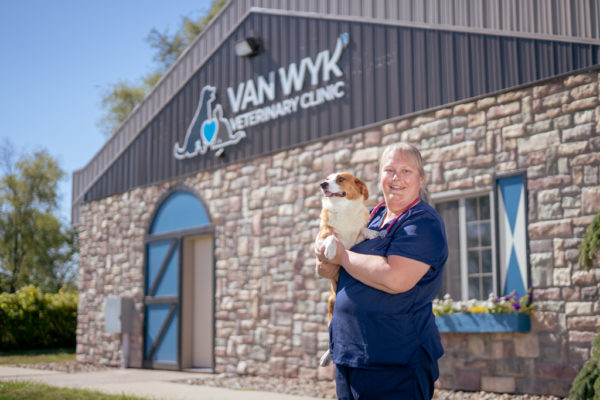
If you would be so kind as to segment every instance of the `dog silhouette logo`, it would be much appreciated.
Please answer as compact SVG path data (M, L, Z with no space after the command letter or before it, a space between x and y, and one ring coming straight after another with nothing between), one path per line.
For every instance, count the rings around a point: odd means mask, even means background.
M234 132L228 119L224 117L222 106L217 103L213 110L213 104L216 99L216 90L215 86L205 85L201 91L199 104L196 110L190 125L187 130L183 144L175 143L174 148L174 156L178 159L192 158L200 154L205 154L209 149L220 153L224 147L238 143L242 139L246 137L246 132L241 130ZM227 134L226 140L219 139L220 130Z

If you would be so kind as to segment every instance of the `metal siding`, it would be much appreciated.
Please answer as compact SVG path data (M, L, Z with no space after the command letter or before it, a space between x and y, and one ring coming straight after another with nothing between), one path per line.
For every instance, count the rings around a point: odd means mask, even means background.
M448 26L452 24L453 16L452 2L441 2L439 5L439 24L444 25L448 25Z
M591 60L589 48L577 44L573 44L573 52L574 68L577 69L581 68L589 62L591 62Z
M297 63L303 58L307 56L307 42L308 30L306 26L307 21L304 19L295 19L295 24L296 34L291 36L289 46L290 49L297 49L297 54L296 61ZM306 140L307 131L309 127L308 128L307 110L303 110L299 112L302 117L297 125L291 129L292 134L292 138L298 137L302 140ZM286 66L286 62L282 62L282 66Z
M449 32L441 32L439 37L440 43L440 87L442 102L443 105L450 102L456 98L456 91L455 66L453 46L453 33Z
M518 61L516 57L516 47L515 45L516 41L512 37L507 40L502 40L501 49L501 62L503 67L502 76L502 87L507 88L511 87L516 86L518 79Z
M426 59L426 53L425 32L420 29L411 30L412 42L412 54L413 92L413 109L425 109L427 106L426 67L425 69Z
M540 78L537 69L537 65L535 44L534 40L522 39L519 45L519 57L521 65L520 72L521 70L520 79L518 79L522 82L538 80Z
M400 39L400 58L399 63L400 65L401 99L400 115L407 114L413 112L415 103L414 99L413 62L412 64L413 46L413 41L411 35L411 30L407 29L399 29Z
M591 5L590 6L591 26L591 36L596 38L600 37L600 4L595 1L590 1Z
M486 80L488 83L488 90L492 92L503 89L502 70L502 39L499 37L490 37L486 42L485 49L485 53L484 57L487 62L486 76Z
M350 74L351 72L349 89L351 96L351 98L360 100L351 102L351 111L349 117L351 121L351 126L356 126L356 122L363 120L363 114L364 108L362 102L364 99L362 86L364 69L363 68L363 59L362 54L358 51L353 51L351 55ZM357 48L362 49L364 45L360 27L358 24L351 24L350 29L350 37L355 38L351 40Z
M112 164L85 193L86 201L128 190L135 187L170 179L244 160L254 156L289 147L413 112L503 89L597 63L599 46L514 38L510 37L381 25L362 22L338 21L256 13L250 15L166 105L160 109L115 161L110 161L106 152L97 159ZM201 88L210 83L218 88L217 98L227 116L232 115L227 99L226 88L257 77L307 57L313 57L324 49L332 50L338 35L349 31L351 41L340 62L347 86L345 97L277 120L247 129L248 136L239 144L225 149L226 158L218 159L211 152L187 160L175 160L171 153L175 142L182 143L185 133L197 106ZM249 34L256 34L265 41L266 53L250 59L241 59L233 55L233 42ZM81 190L86 179L92 179L96 169L89 175L77 174L73 187ZM306 82L302 92L314 89Z
M425 64L423 69L426 73L425 81L426 85L426 92L427 108L437 105L442 104L440 70L441 63L440 54L440 35L439 31L433 31L429 30L424 32L426 47L424 48Z
M557 70L568 70L572 68L572 45L569 43L557 43L556 46L556 62Z
M589 40L596 44L600 39L600 25L599 0L536 0L528 1L506 0L455 0L451 1L427 0L293 0L285 1L269 0L230 0L218 15L158 83L155 88L83 169L73 172L73 202L76 206L85 192L132 142L142 131L144 127L171 99L219 45L222 39L234 31L241 18L254 6L290 12L300 11L327 16L369 19L395 23L410 23L438 25L452 25L458 28L490 30L538 35L553 35L559 40ZM569 62L559 59L565 49L559 49L555 65L564 65ZM591 56L597 59L597 51Z
M286 147L291 145L290 134L290 126L288 121L279 119L273 128L270 132L271 142L276 146ZM268 59L272 64L274 60L282 59L286 45L284 40L272 40L267 45L266 51L270 52L270 56ZM272 24L271 28L268 32L270 38L277 37L278 33L284 31L285 23L285 19L281 19L276 23ZM272 68L267 68L264 70L276 70L274 64ZM277 77L277 71L276 73L276 79Z
M402 21L410 21L411 19L412 11L412 7L411 6L413 2L412 0L398 0L399 4L399 12L398 19Z
M485 38L480 35L472 35L469 39L469 51L471 64L471 78L472 88L471 93L476 96L477 95L483 94L488 92L486 74L487 69L486 65Z
M386 60L388 64L387 69L388 70L386 92L388 92L388 98L386 102L387 111L388 115L400 115L400 93L402 89L400 80L399 79L400 70L399 61L399 43L397 30L387 26L385 33L386 37L387 49Z
M353 66L352 50L355 45L352 40L348 48L351 50L347 59L347 69L345 72L347 76L346 96L340 100L341 102L337 112L338 114L337 122L337 129L331 132L341 132L349 130L355 123L352 111L352 103L350 100L352 92L352 86L349 85L352 81L353 71L352 64ZM351 32L351 28L352 24L347 22L340 22L336 31L331 31L330 36L332 37L339 32ZM336 125L332 124L333 129ZM331 29L334 29L333 24Z
M469 34L457 33L454 36L455 39L454 44L454 49L456 54L455 63L455 77L457 84L457 98L467 98L471 92L471 74L469 62Z
M375 70L374 33L372 29L368 29L365 25L361 25L361 34L363 41L363 50L361 58L364 60L363 65L363 78L360 83L362 92L362 102L363 120L375 120L376 99L374 94L375 78L376 71Z
M384 120L390 113L388 108L389 98L388 94L390 90L388 88L389 80L387 75L388 71L388 66L387 59L388 55L386 37L386 31L384 26L373 26L373 49L374 53L373 60L373 82L370 88L368 96L373 99L373 120Z
M323 45L321 40L322 38L318 21L314 19L307 19L307 32L306 36L307 48L307 53L312 55L318 53L320 49L328 47L327 45ZM303 136L303 141L313 140L328 134L326 130L320 125L321 119L319 114L319 109L312 109L307 112L307 123L308 127ZM311 88L310 80L304 87L305 90ZM263 149L270 147L268 145L263 147Z

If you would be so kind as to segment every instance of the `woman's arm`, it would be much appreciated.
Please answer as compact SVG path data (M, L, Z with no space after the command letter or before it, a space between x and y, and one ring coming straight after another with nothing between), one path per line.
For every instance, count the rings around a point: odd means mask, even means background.
M353 252L345 249L339 240L337 240L337 253L333 260L326 260L322 253L324 248L316 248L316 255L322 261L343 266L348 273L356 279L367 285L382 291L392 294L396 294L405 292L413 288L416 284L426 273L431 266L416 260L400 256L392 255L387 258L382 256L368 255Z

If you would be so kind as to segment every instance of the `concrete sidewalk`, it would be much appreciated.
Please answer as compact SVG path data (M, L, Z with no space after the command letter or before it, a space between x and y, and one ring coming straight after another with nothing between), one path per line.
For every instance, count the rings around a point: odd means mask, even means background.
M173 381L197 378L198 373L137 369L114 369L91 372L71 373L12 367L0 366L0 381L15 380L24 380L44 383L55 386L72 388L97 390L105 393L133 395L149 399L204 400L313 400L317 398L289 395L278 393L243 390L235 390L177 383Z

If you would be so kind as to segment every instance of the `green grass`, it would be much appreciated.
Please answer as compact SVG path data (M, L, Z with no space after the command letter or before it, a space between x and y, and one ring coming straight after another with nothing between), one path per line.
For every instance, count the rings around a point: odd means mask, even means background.
M75 362L75 349L47 349L45 350L34 350L24 351L4 352L0 352L0 365L19 364L55 363Z
M9 381L5 382L0 382L0 400L19 400L23 399L50 400L142 400L144 398L121 395L114 395L104 394L97 391L73 389L59 388L44 384L24 381Z
M39 383L27 381L0 381L0 400L22 400L20 399L52 400L143 400L143 398L123 395L111 395L89 390L61 388ZM75 362L75 349L48 349L46 350L16 351L12 352L0 352L0 365L23 364L38 364Z

